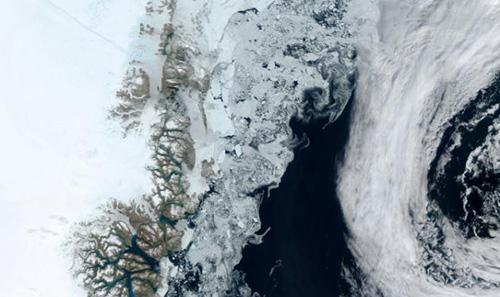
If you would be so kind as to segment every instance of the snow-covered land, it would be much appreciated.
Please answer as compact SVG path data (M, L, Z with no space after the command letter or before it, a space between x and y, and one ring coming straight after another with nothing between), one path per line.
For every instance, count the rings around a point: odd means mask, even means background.
M251 289L234 268L241 261L243 247L261 242L259 210L264 191L278 186L298 144L305 146L314 143L292 134L290 120L306 124L318 119L330 124L336 121L350 99L347 145L342 147L334 182L345 222L348 256L341 260L343 292L348 296L370 297L377 296L499 296L498 230L500 226L498 154L499 100L500 8L498 1L432 0L421 1L399 0L234 0L84 0L21 0L3 5L0 11L0 86L0 131L4 138L0 150L0 202L4 211L0 221L4 243L0 249L0 287L4 296L103 297L253 296Z
M85 1L80 3L24 0L7 6L2 12L2 73L1 128L6 142L1 148L2 174L0 196L7 215L1 216L3 234L17 244L2 246L1 256L7 267L1 278L3 292L11 296L85 296L85 290L96 296L111 296L157 294L172 296L223 296L227 290L240 290L239 294L250 295L247 287L233 287L233 268L240 260L242 247L249 241L259 241L253 234L259 229L259 197L251 193L264 186L277 185L292 156L291 148L298 140L293 138L288 123L293 115L306 121L312 116L329 117L333 122L352 93L355 53L349 42L350 34L341 21L347 7L344 2L300 1L153 1L149 2ZM94 265L102 256L116 257L116 247L131 256L114 271ZM313 88L319 101L308 114L304 113L303 91ZM128 269L141 262L139 258L149 263L148 268L136 275ZM72 262L77 278L73 280L69 267ZM115 277L116 285L101 285Z
M77 258L75 270L85 287L95 296L149 295L184 296L218 296L240 294L248 297L251 293L246 286L234 286L233 268L240 261L242 248L250 241L258 241L254 234L260 227L258 212L260 198L253 193L260 188L278 185L288 163L294 157L291 150L296 141L288 125L292 115L307 121L312 117L322 117L334 121L350 98L353 90L355 52L350 43L350 34L342 20L348 5L341 1L295 1L223 2L209 1L153 1L148 3L145 17L141 19L141 33L132 51L130 67L119 95L118 107L112 110L112 117L120 120L127 135L135 130L149 135L154 163L150 168L154 187L130 204L113 202L104 206L104 213L79 225L73 242ZM303 96L305 90L312 90L317 101L305 111Z
M0 13L0 87L0 131L2 138L0 149L0 203L2 210L0 229L4 237L0 250L0 286L3 296L28 297L50 297L87 296L74 280L70 271L71 259L63 244L68 238L71 225L91 215L97 206L111 197L127 200L148 190L152 186L144 168L151 156L144 137L136 135L123 139L119 125L106 119L108 110L114 102L114 93L119 87L128 57L127 52L135 32L137 19L143 12L145 2L132 0L116 1L19 0L2 2Z

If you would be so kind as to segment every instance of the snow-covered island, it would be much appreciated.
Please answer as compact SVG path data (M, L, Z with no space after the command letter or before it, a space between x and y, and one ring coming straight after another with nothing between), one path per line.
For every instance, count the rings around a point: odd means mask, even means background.
M348 27L342 21L348 5L342 1L231 1L182 1L150 1L140 25L140 34L131 51L131 61L121 89L116 93L119 101L110 116L122 122L125 135L139 133L150 135L150 145L154 164L149 168L154 188L130 203L112 201L102 207L99 214L79 225L72 240L75 251L75 272L92 296L224 296L228 294L250 296L251 290L243 284L237 286L233 279L233 269L240 260L243 247L250 242L258 242L260 196L255 194L259 188L277 186L288 164L293 158L292 147L302 140L295 139L288 124L293 115L306 121L313 117L327 117L333 123L352 95L355 74L354 61L356 57ZM315 104L306 109L303 95L306 90L314 90Z

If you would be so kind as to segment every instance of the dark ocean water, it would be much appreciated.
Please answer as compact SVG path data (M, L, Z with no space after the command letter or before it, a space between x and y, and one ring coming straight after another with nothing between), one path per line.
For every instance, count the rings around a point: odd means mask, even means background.
M270 231L264 238L264 242L259 245L248 245L243 252L243 258L236 269L244 273L246 282L254 292L258 292L261 296L274 297L309 297L338 296L341 267L343 259L350 257L345 240L346 230L343 217L335 189L336 185L336 162L342 162L344 147L348 137L352 99L337 121L325 127L326 119L312 119L306 123L295 118L291 120L290 125L294 133L299 136L306 134L310 142L308 147L300 146L294 149L295 158L289 165L278 188L271 190L269 197L264 197L260 211L262 226L260 234L270 227Z

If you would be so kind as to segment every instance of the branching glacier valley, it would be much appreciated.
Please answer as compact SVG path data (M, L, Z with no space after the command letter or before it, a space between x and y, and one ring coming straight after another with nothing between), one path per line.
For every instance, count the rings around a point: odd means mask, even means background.
M137 47L149 51L134 54L112 116L122 123L126 133L137 130L150 135L154 166L150 167L154 188L129 204L110 202L94 220L80 224L76 234L77 271L87 289L97 297L138 296L312 296L398 297L443 296L498 296L500 262L498 254L498 127L499 93L494 79L500 65L500 3L496 1L433 0L325 1L260 1L254 2L186 1L155 1L148 4ZM455 192L446 185L460 183ZM466 136L480 131L476 138Z
M345 1L259 1L255 3L237 2L229 4L208 0L201 5L196 1L153 1L146 6L146 15L141 21L138 41L121 90L117 93L119 102L110 115L122 123L125 133L145 133L151 135L153 165L149 168L154 186L151 192L135 198L131 203L110 202L93 218L78 225L72 242L75 248L75 272L91 295L104 297L125 296L251 296L252 290L233 275L234 266L240 262L242 249L247 243L260 241L261 236L253 234L261 228L258 213L260 199L250 194L259 188L279 183L285 169L293 157L294 134L287 123L295 116L298 129L299 121L312 122L316 133L336 120L347 104L353 91L356 54L350 42L350 32L342 19L348 9ZM338 262L333 269L338 272ZM340 240L341 232L335 235Z

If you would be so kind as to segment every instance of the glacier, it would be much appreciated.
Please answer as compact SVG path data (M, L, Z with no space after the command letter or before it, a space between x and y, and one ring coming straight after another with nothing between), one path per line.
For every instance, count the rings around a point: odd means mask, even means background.
M500 37L500 1L451 0L291 0L221 1L215 0L87 1L71 5L62 0L22 1L26 5L8 5L4 17L10 24L0 31L2 40L9 45L2 59L4 92L0 107L0 126L8 140L0 154L6 169L0 187L2 202L8 208L2 226L18 218L19 223L3 229L17 244L1 252L7 264L11 255L30 254L13 273L0 278L9 294L17 296L84 296L102 297L251 296L292 296L323 295L369 297L376 296L498 296L500 286L498 236L500 223L499 190ZM51 263L56 282L35 276ZM38 178L25 178L26 168L39 168ZM13 34L18 26L27 36ZM301 242L313 233L319 237ZM302 258L310 247L311 256Z

